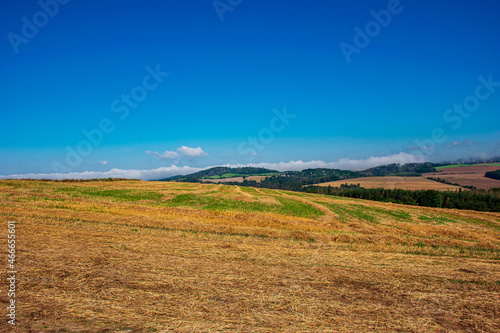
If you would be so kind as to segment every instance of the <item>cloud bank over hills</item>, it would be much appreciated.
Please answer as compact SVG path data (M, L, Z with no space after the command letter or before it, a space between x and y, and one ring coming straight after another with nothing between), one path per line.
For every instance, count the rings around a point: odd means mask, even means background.
M125 178L147 180L151 180L170 177L177 175L185 175L214 167L210 166L199 168L187 166L179 166L172 164L171 166L145 170L135 169L120 169L114 168L107 171L92 171L61 173L39 173L15 174L0 176L0 179L80 179L105 178ZM271 163L225 164L222 166L231 167L259 167L282 171L296 171L311 168L325 168L355 170L362 170L380 165L395 163L405 164L406 163L412 163L425 162L425 157L421 155L414 155L402 152L401 153L390 155L357 160L346 158L340 159L335 162L327 162L319 160L309 161L305 162L301 160L285 162ZM201 152L193 152L195 155Z

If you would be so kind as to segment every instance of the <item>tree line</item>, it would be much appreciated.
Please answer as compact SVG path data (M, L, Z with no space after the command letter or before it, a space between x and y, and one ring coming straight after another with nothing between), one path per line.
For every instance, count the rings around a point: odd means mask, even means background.
M496 179L496 180L500 180L500 170L495 170L497 171L492 171L486 172L485 176L489 178Z
M346 197L411 205L442 208L459 209L494 212L500 212L500 188L495 188L488 190L476 190L451 192L453 191L419 190L385 189L381 188L375 189L369 189L363 188L358 185L349 185L345 184L340 187L334 187L309 186L305 188L306 192Z
M439 177L436 178L432 177L427 177L427 179L439 182L450 185L458 186L459 187L466 188L472 190L476 190L477 188L476 186L468 185L461 185L457 183L453 183L445 179L443 179Z

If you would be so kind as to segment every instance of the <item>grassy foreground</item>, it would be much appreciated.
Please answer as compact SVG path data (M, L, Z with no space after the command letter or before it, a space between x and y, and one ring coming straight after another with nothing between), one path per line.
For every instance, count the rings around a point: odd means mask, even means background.
M343 332L500 332L500 213L484 213L409 206L301 193L220 185L131 181L109 182L58 182L3 180L0 184L0 209L3 245L6 250L7 221L15 221L17 226L17 332L144 332ZM1 306L5 309L9 300L6 294L7 281L2 277ZM0 330L8 330L6 316L0 321Z

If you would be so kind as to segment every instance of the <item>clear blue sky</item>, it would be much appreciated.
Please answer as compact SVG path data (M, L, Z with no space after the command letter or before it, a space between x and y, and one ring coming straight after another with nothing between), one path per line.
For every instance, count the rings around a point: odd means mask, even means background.
M0 102L3 127L0 136L0 175L123 170L150 170L164 167L164 174L177 172L176 167L199 168L222 164L277 163L321 161L331 166L360 167L372 157L381 161L440 160L476 156L485 158L500 154L500 86L479 87L481 99L475 98L480 76L500 83L500 2L493 0L463 1L402 0L398 1L302 1L220 0L215 9L213 1L191 1L129 0L119 1L43 0L45 12L37 1L4 0L0 5ZM355 46L356 27L366 34L367 23L369 39L346 59L341 45ZM86 148L84 131L101 130L85 154L69 158L69 151ZM460 114L448 109L467 100L475 111ZM376 23L371 11L380 12L389 8L390 20L381 13L386 22ZM275 116L286 108L290 117L283 121ZM133 92L138 99L125 102L122 97ZM149 72L161 71L156 80ZM103 120L107 133L98 128Z

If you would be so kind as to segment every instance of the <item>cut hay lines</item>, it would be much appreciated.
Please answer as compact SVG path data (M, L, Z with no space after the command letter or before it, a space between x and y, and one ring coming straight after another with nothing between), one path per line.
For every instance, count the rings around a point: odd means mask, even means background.
M330 209L319 203L300 197L289 195L282 192L282 197L287 198L301 202L314 208L322 213L322 216L319 217L318 221L323 223L327 223L333 225L339 224L339 215L335 213Z

